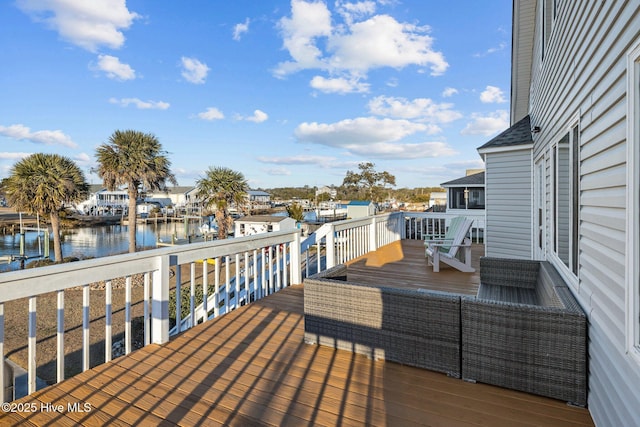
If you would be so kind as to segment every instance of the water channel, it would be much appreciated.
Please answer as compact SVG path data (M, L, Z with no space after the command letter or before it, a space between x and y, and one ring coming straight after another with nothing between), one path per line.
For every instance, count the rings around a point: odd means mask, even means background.
M128 225L110 225L65 229L62 233L62 251L64 257L91 258L101 257L128 252ZM198 222L191 222L187 224L180 222L171 222L167 223L160 223L138 224L136 235L138 249L156 248L158 241L170 242L173 235L179 238L184 238L191 233L198 233ZM39 255L44 253L44 233L40 232L40 239L37 231L26 231L25 236L25 255L36 260ZM0 235L0 257L11 255L16 256L20 254L20 233ZM9 271L19 269L20 262L18 261L0 263L0 272ZM50 258L53 258L53 240L50 244Z

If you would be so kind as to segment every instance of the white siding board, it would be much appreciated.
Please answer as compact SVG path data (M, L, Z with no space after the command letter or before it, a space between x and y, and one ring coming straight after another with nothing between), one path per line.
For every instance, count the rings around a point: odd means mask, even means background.
M600 207L610 207L614 208L625 209L626 201L626 188L615 188L593 189L589 191L583 191L581 198L581 206Z
M626 165L623 164L591 174L582 176L581 181L581 188L584 190L612 187L626 187Z
M627 149L626 144L621 143L613 146L605 152L600 152L588 158L583 158L581 165L581 173L584 175L588 175L592 173L619 166L626 167L626 153Z

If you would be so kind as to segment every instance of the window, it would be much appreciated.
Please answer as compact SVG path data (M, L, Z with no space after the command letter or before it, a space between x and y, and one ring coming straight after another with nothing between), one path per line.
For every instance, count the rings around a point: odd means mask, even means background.
M457 187L449 189L449 209L485 209L485 189L482 187Z
M626 249L626 275L625 279L626 291L626 312L627 352L640 363L640 146L640 39L627 55L627 172L627 210L626 229L628 234Z
M553 199L554 209L554 241L553 250L561 261L577 276L579 259L579 130L576 124L558 143L553 149L552 156L552 171L554 179L554 195Z

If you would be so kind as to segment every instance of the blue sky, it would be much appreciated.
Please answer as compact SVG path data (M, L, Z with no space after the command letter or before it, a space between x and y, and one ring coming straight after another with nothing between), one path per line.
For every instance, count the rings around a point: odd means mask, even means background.
M428 0L306 1L202 0L180 1L138 0L19 0L0 3L0 178L7 176L10 168L18 159L35 152L59 153L75 160L93 184L101 181L89 172L95 165L95 149L117 129L134 129L155 134L168 153L179 185L193 185L209 166L225 166L242 172L253 188L340 185L347 171L368 160L397 177L397 187L434 186L463 175L467 168L484 167L475 149L509 126L511 0Z

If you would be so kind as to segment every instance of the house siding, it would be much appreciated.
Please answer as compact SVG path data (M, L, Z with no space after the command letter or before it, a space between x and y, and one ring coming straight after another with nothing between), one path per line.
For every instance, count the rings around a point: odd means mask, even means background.
M545 40L543 60L541 9L543 2L538 2L538 8L530 96L530 113L532 126L540 126L542 130L534 139L534 157L549 159L551 147L567 134L576 116L579 120L580 133L579 176L580 185L579 210L579 268L577 277L552 254L553 240L551 169L547 160L546 212L547 217L546 242L549 258L569 281L576 296L589 318L589 407L596 425L605 426L640 425L640 365L626 353L625 253L626 249L626 185L627 169L626 164L627 134L626 52L640 39L640 6L637 1L571 1L558 2L558 13Z
M528 259L532 258L532 222L531 189L532 185L531 176L531 149L486 154L486 236L486 256Z

